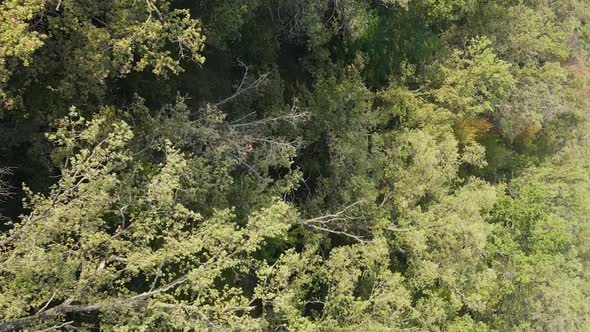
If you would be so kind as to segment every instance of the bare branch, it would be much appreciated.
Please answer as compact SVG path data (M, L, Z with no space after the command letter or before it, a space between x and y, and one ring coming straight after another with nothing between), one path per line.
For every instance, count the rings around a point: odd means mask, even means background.
M40 332L44 332L51 331L61 329L61 328L69 326L75 322L73 321L69 321L67 322L66 322L52 326L52 327L43 330Z
M345 229L348 223L352 221L362 220L363 218L350 215L349 211L362 202L361 200L347 206L340 211L332 214L328 214L313 218L301 221L301 225L321 231L334 234L343 235L363 243L365 241L363 237L359 235L353 234L349 231Z
M99 304L79 305L70 305L71 301L67 300L60 305L45 311L37 313L37 314L0 323L0 332L9 332L22 330L35 324L41 321L50 319L64 314L75 313L92 312L114 307L129 305L148 298L152 296L169 290L187 281L189 276L184 275L169 283L154 290L146 292L117 301Z
M308 118L309 114L306 112L300 112L298 113L294 112L291 113L282 115L275 117L270 117L246 123L236 123L231 125L232 128L253 127L275 122L287 122L294 126L299 122Z
M8 198L12 195L11 189L13 189L4 179L4 177L12 174L12 170L10 168L6 167L2 167L1 169L0 167L0 202L3 201Z
M241 121L252 116L256 115L256 112L252 112L250 113L249 113L242 117L236 120L231 122L231 124L239 123Z
M158 271L158 272L150 288L150 291L154 290L155 287L159 279L162 275L162 270L164 263L165 265L166 260L164 258L159 266Z
M149 0L145 0L146 3L149 11L150 11L150 16L152 10L156 12L160 20L160 21L164 22L166 21L163 16L159 9L158 9L156 5Z
M263 74L251 83L244 87L249 72L249 68L245 64L240 61L237 62L244 68L244 73L240 82L235 92L230 96L220 101L210 105L212 107L216 108L222 106L227 103L238 97L248 91L257 88L261 84L267 80L269 73Z
M47 302L37 313L40 313L46 310L49 305L53 300L56 294L56 292L53 292L52 296L50 298Z
M358 235L356 235L343 231L327 228L320 226L312 224L304 224L307 226L315 229L318 230L330 233L339 235L343 235L353 239L359 242L365 242L364 238Z

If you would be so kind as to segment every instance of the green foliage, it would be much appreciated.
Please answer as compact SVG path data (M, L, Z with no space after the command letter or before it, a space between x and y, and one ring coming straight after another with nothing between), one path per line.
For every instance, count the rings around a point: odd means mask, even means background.
M6 1L0 4L0 100L3 107L11 108L14 101L7 96L5 89L7 83L12 73L12 69L15 65L14 62L21 60L24 66L30 65L31 57L35 50L43 45L42 39L43 35L33 31L29 31L29 23L43 8L45 1L41 0L37 1Z
M149 67L155 75L182 72L181 59L204 63L202 52L205 39L201 32L200 20L192 19L188 10L171 8L168 1L152 1L130 2L113 0L99 3L72 1L24 1L25 5L21 6L21 1L12 1L2 4L3 18L0 22L0 36L3 41L0 53L1 81L3 85L8 83L9 75L16 66L15 61L20 60L24 66L30 67L22 77L15 77L8 90L1 95L5 109L22 108L29 94L22 95L23 91L40 79L46 80L50 91L67 100L88 101L88 98L103 98L106 79L127 75L132 71L142 71ZM56 77L46 76L55 66L66 72ZM31 56L36 50L39 55L33 60ZM177 49L177 55L170 51L171 46ZM33 18L37 23L32 25Z
M472 40L466 51L457 50L436 69L433 75L441 80L433 79L437 86L434 95L435 100L450 110L463 115L471 115L494 111L497 104L510 94L514 84L514 79L510 72L510 65L504 61L497 58L490 46L490 41L484 38Z
M496 257L499 271L504 271L504 276L515 290L508 293L499 307L498 322L500 328L531 325L532 330L582 330L587 323L589 309L583 299L588 291L583 258L579 256L574 241L575 228L585 225L576 223L585 219L581 216L572 218L561 213L561 207L567 205L576 206L576 201L587 199L588 192L577 191L576 194L563 196L554 190L554 185L561 186L564 179L555 178L544 183L543 187L535 180L544 170L534 170L508 191L517 197L507 195L500 201L493 214L493 220L502 223L502 230L495 235L493 250L498 252ZM551 166L552 172L560 173L563 166ZM587 183L586 179L580 179L577 183Z
M238 0L169 1L5 0L0 3L0 198L0 331L38 330L199 331L587 331L590 324L590 88L590 8L586 0L540 1L411 0Z
M287 252L272 266L267 266L259 272L265 280L266 291L259 290L262 298L268 304L268 310L265 314L270 321L278 320L297 330L354 330L361 329L378 330L399 329L407 325L404 318L411 312L411 301L410 294L403 286L403 279L399 273L392 273L389 269L388 247L385 239L376 239L370 243L335 249L324 263L318 266L322 258L315 253L313 247L306 249L303 253ZM304 316L305 311L312 311L309 319ZM312 298L308 297L311 290Z
M575 115L584 106L580 104L581 97L575 95L580 91L575 86L575 80L571 73L557 63L547 63L540 67L528 66L520 69L518 75L519 79L512 95L499 109L498 120L504 136L511 140L518 138L526 140L533 138L545 126L558 118L571 114Z
M25 204L31 211L2 241L2 319L8 321L42 309L47 300L62 303L46 311L45 315L56 318L71 312L99 312L101 323L106 328L112 324L122 327L128 324L153 328L168 326L172 328L202 328L208 324L252 328L253 322L239 318L239 313L248 303L239 289L229 283L224 290L215 290L213 286L227 270L248 268L249 257L269 238L284 237L294 217L294 212L288 204L278 201L251 214L243 228L232 222L236 215L229 209L217 210L207 218L178 202L177 198L188 163L184 156L167 143L164 150L165 162L146 175L133 166L133 158L126 145L133 136L129 126L123 122L110 123L104 116L87 123L73 115L63 120L58 131L50 136L66 159L60 180L47 195L30 194ZM112 311L145 299L141 309L130 313L125 323ZM148 315L159 308L163 309L157 320L135 321L134 316ZM36 319L23 324L27 327L45 323ZM183 316L184 309L190 307L188 317ZM67 256L66 265L58 263ZM237 321L231 320L230 315L236 315Z

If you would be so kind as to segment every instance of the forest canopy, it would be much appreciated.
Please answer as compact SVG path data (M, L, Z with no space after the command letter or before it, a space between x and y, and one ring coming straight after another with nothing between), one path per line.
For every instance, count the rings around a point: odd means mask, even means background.
M2 0L0 10L0 331L473 331L590 331L590 2L586 0L72 0Z

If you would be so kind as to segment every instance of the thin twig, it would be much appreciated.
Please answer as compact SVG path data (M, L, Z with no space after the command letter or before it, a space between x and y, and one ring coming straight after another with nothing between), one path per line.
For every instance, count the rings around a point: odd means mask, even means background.
M56 292L53 292L52 296L50 298L47 302L37 313L41 313L41 312L45 311L54 298L56 294Z
M69 321L51 327L43 330L40 332L45 332L59 329L70 325L74 323L74 321Z

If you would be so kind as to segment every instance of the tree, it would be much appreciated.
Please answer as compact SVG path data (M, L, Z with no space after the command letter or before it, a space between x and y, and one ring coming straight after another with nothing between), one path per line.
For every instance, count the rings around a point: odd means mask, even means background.
M497 58L490 46L491 42L485 38L473 39L465 51L456 50L434 73L437 77L442 78L433 91L434 99L448 109L462 115L469 115L494 112L497 104L509 95L514 85L514 79L510 72L510 64Z
M0 219L0 331L40 330L353 331L585 331L590 323L590 123L587 84L590 37L588 1L363 0L174 0L6 0L0 3L0 209L6 215Z
M21 1L10 1L2 4L1 31L4 41L0 56L3 86L12 75L8 91L3 91L2 100L5 109L22 108L27 101L22 91L34 92L40 87L35 87L35 80L43 79L63 99L80 98L87 101L97 98L102 99L105 87L105 80L126 75L133 71L142 71L148 67L157 75L181 71L180 61L185 59L202 63L205 59L201 54L204 43L200 22L191 18L187 10L173 9L167 1L157 1L126 2L112 1L95 4L73 1L25 1L25 5L21 6ZM59 77L44 76L54 74L53 69L58 66L67 72ZM178 51L176 56L168 49L172 46ZM31 56L36 50L38 54L33 60Z
M229 209L215 211L207 218L177 201L178 192L182 190L182 178L188 164L184 156L168 144L164 150L165 162L147 173L138 172L143 168L133 159L127 145L133 134L129 126L121 121L109 121L107 117L99 117L87 122L73 114L61 122L60 129L49 137L62 151L65 162L60 180L47 195L30 193L26 203L30 211L12 231L0 240L2 268L0 307L3 314L0 330L9 331L50 325L56 321L88 312L105 328L110 325L175 329L217 327L223 326L244 329L258 329L261 323L241 314L250 312L251 306L238 287L231 282L217 292L214 285L225 280L227 271L249 269L251 255L268 239L283 237L294 219L294 211L288 204L279 201L250 215L246 224L241 227L232 222L236 215ZM122 316L115 312L127 312Z

